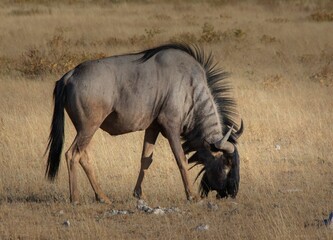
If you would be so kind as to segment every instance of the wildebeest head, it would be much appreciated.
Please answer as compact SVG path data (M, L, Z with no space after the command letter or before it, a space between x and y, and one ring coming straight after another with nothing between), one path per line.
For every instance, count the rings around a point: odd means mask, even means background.
M201 149L196 152L189 160L189 162L197 162L197 164L205 165L199 173L198 178L203 172L203 175L200 184L200 193L201 197L206 197L210 191L217 190L217 198L224 198L230 196L234 198L237 194L238 190L240 177L239 176L239 157L238 152L236 146L233 153L229 153L222 151L214 151L206 149Z
M235 198L238 192L240 179L239 168L240 162L237 147L233 143L228 141L232 130L232 127L222 140L214 144L206 144L204 148L198 150L194 155L190 157L189 162L192 163L196 163L195 165L201 164L204 166L197 176L197 179L203 172L203 175L200 184L200 193L201 197L207 197L209 192L215 190L217 193L216 198L225 198L229 196ZM243 130L242 125L240 130L233 135L238 138Z

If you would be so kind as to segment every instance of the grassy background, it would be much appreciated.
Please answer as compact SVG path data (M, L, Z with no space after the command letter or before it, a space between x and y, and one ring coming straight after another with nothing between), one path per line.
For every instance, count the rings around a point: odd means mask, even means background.
M332 152L333 90L333 9L331 1L185 1L139 1L72 1L66 6L63 1L54 2L38 0L25 1L17 0L0 2L0 119L0 239L77 239L102 238L221 239L332 239L333 231L321 225L333 208ZM178 169L166 140L160 137L155 150L155 159L143 184L146 201L152 206L178 207L185 213L160 216L147 215L139 212L128 216L103 217L105 212L111 209L135 209L136 200L131 196L139 169L143 132L115 137L98 130L92 142L90 153L102 187L113 202L111 206L95 203L89 183L82 170L79 175L82 205L72 206L68 200L68 181L66 165L62 162L58 179L54 184L44 180L45 160L44 155L52 113L52 94L54 83L65 72L83 60L136 51L175 40L198 43L213 53L220 66L230 72L235 94L245 126L245 132L240 140L239 149L241 157L241 187L237 199L216 201L213 193L208 199L196 204L187 204ZM71 121L66 117L66 137L65 148L69 147L75 135ZM199 232L193 229L200 223L209 225L209 231ZM206 205L208 201L218 204L219 210L209 210ZM72 223L69 228L61 225L67 218ZM190 172L192 181L198 169Z

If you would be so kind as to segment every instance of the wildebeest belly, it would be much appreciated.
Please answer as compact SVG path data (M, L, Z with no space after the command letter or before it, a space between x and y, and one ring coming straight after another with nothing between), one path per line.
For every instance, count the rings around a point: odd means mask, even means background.
M101 125L100 128L112 135L119 135L131 132L133 132L147 129L151 124L154 120L152 115L150 114L146 114L142 113L138 114L134 114L129 112L117 113L119 112L113 112L107 116Z

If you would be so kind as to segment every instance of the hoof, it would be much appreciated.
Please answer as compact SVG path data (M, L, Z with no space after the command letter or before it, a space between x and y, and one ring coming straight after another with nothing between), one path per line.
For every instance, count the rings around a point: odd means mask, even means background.
M188 202L194 203L198 201L198 197L196 196L188 196L187 198Z
M96 201L100 202L98 203L107 204L111 204L111 201L108 199L100 199Z
M75 206L80 205L80 202L78 201L71 201L71 204Z
M142 195L142 190L140 189L135 189L133 192L133 196L138 199L141 199Z
M71 195L70 199L70 203L75 206L78 205L80 205L80 201L78 200L81 199L77 196L72 197Z
M111 204L111 202L109 198L105 196L103 196L101 197L96 194L95 197L97 202L101 203L110 204Z

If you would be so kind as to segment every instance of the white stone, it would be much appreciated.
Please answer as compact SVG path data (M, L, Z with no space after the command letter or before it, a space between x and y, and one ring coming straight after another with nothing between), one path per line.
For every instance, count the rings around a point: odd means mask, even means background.
M63 225L67 227L70 227L70 222L71 221L67 220L63 222Z
M159 208L155 208L153 211L154 214L159 215L164 215L165 213L163 209Z
M209 225L205 224L202 224L198 225L195 229L199 231L207 231L209 229Z

